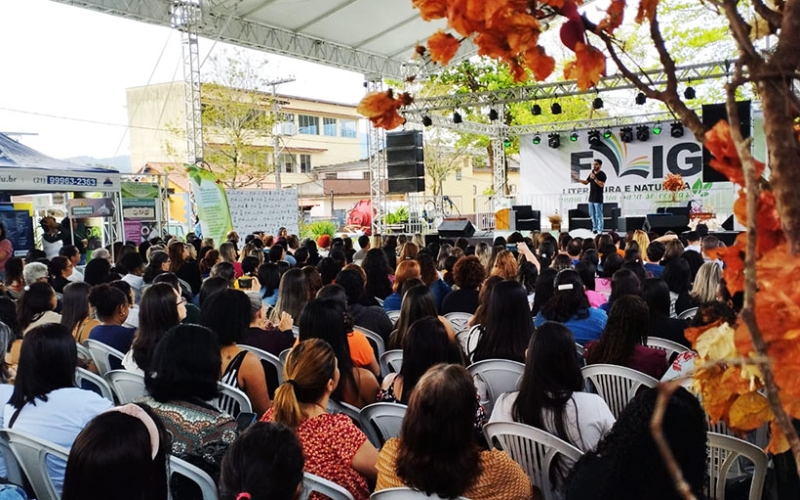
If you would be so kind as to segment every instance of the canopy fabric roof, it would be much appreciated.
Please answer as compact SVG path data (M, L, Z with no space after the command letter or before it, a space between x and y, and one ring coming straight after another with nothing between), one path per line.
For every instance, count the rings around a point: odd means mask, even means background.
M404 78L403 65L409 61L418 42L422 43L438 29L446 29L446 20L424 22L410 0L201 0L203 12L202 25L197 29L200 35L238 45L306 60L361 73L391 78ZM62 3L164 26L172 26L172 5L178 2L163 0L52 0ZM474 45L466 41L454 60L465 58L475 53ZM181 3L194 3L185 0Z

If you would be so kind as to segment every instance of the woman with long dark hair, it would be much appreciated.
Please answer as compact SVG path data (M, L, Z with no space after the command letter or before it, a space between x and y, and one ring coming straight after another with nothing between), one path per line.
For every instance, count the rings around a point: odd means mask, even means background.
M362 263L362 267L366 274L366 292L379 300L383 300L392 293L392 282L389 277L393 273L389 267L383 250L376 248L371 248L367 253Z
M11 257L6 261L5 268L5 275L3 282L11 296L16 299L21 293L25 285L23 274L24 264L23 258L15 257Z
M52 259L49 264L49 271L52 285L55 292L62 293L65 286L67 286L70 282L69 278L73 272L73 266L70 260L63 256L59 256Z
M190 252L185 243L178 241L174 241L168 245L168 253L170 262L169 267L169 271L175 273L178 278L186 282L191 288L192 295L199 294L202 283L202 275L200 270L196 261L190 259Z
M624 266L624 258L615 252L611 253L606 252L603 256L601 263L600 276L596 281L595 289L599 293L601 293L607 296L610 295L612 278L615 273Z
M540 312L542 308L554 295L554 288L553 284L558 273L555 269L548 267L542 268L535 285L534 298L531 308L531 313L534 317Z
M65 287L62 299L62 308L63 312L61 322L73 335L76 342L81 344L88 338L89 334L94 327L100 325L100 322L93 318L91 314L91 306L88 298L91 288L86 282L76 282L70 284Z
M505 453L499 450L481 451L474 430L474 417L476 409L475 388L472 377L463 366L440 364L429 369L416 385L403 420L399 438L393 438L386 442L380 452L377 465L378 475L376 490L405 486L424 492L429 495L450 498L462 496L475 500L528 500L534 497L531 484L526 472Z
M492 291L495 285L503 281L503 279L499 276L489 276L483 283L480 288L478 300L478 306L474 314L470 320L469 325L473 327L483 324L486 320L488 315L488 310L490 306L490 300Z
M616 300L608 317L608 321L601 337L598 342L587 342L585 355L588 364L609 364L622 366L634 369L658 379L662 377L667 368L667 361L664 350L652 348L646 346L650 322L649 310L645 301L638 296L628 295Z
M391 335L388 349L402 349L404 345L405 337L409 329L413 323L420 319L428 317L439 318L447 331L449 338L454 339L456 334L452 329L452 327L446 319L438 315L433 294L430 289L423 284L421 285L413 286L404 293L402 303L400 316L397 322L395 332ZM418 279L417 283L422 283ZM405 284L409 285L410 281Z
M585 293L582 278L573 270L564 270L557 274L554 285L554 295L542 308L535 318L534 323L537 328L547 321L554 321L563 324L572 331L576 342L582 345L589 341L599 339L607 321L607 316L604 311L591 307Z
M472 357L473 362L488 359L506 359L520 362L524 362L525 352L533 332L533 327L529 313L530 309L525 289L517 282L506 280L495 285L490 298L490 305L485 323L481 324L481 333Z
M698 305L692 298L690 294L691 286L691 271L688 263L681 256L670 260L664 267L661 278L669 286L671 303L670 310L670 317L676 318L684 311Z
M263 303L270 309L276 306L281 277L279 267L274 263L265 263L257 268L258 280L261 285L261 294Z
M684 331L689 325L687 321L680 319L669 317L670 311L670 293L669 288L665 282L659 278L647 278L643 284L643 297L648 306L650 318L649 336L667 339L677 342L687 347L687 349L691 348L691 344L684 335Z
M535 330L526 352L525 369L520 385L520 390L502 394L495 403L490 422L518 422L544 430L572 444L585 452L591 450L612 427L614 418L605 401L597 395L584 392L584 381L576 355L574 338L568 328L559 323L547 322Z
M24 336L28 331L37 326L48 323L61 323L62 316L54 311L57 304L55 292L48 283L40 282L30 284L24 292L18 302L17 327Z
M599 306L600 309L608 313L615 300L623 296L630 295L641 296L641 282L638 276L633 271L623 268L614 273L611 282L611 293L607 302Z
M296 323L309 299L309 291L306 277L302 269L290 269L284 273L280 280L278 291L278 296L275 307L273 308L269 319L273 324L277 324L281 318L281 313L285 312L289 314Z
M437 309L441 312L443 309L443 301L451 292L451 286L441 278L436 267L436 262L433 256L425 249L418 251L416 259L419 264L420 274L420 278L426 286L430 288L433 293ZM477 298L477 290L473 290L476 300ZM408 245L413 245L413 243L409 243Z
M150 369L150 362L156 346L166 332L171 328L179 324L186 316L186 300L182 297L167 283L159 283L148 287L143 295L140 303L139 322L139 327L131 348L127 353L122 363L126 370L144 374Z
M314 299L308 303L299 319L299 342L315 338L324 340L331 346L336 354L341 378L337 388L331 393L334 400L347 403L359 408L375 402L380 387L374 374L367 369L353 366L347 334L352 330L352 321L346 313L344 304L339 301L331 299Z

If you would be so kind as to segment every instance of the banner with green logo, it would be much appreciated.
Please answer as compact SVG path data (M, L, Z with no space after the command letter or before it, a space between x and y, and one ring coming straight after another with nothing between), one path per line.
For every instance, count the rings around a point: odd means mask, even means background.
M226 240L227 233L233 229L227 197L222 184L217 179L212 172L195 166L187 166L187 170L195 200L198 216L200 220L203 238L212 238L218 246Z

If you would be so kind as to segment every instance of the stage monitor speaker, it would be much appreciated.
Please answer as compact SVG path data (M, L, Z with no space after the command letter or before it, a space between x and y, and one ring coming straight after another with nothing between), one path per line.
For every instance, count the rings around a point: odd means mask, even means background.
M425 191L425 182L424 177L415 177L413 178L389 179L388 182L388 188L387 192L390 194L400 194L421 192Z
M440 236L437 234L426 233L424 236L424 242L426 247L431 244L434 243L438 244L440 240Z
M418 130L410 130L412 131L390 132L386 134L386 146L387 150L395 148L422 148L423 144L423 138L422 131Z
M707 129L711 128L721 120L728 120L726 104L721 104L702 105L702 114L703 124ZM724 174L717 171L710 165L711 153L703 146L703 168L702 172L703 182L724 182L729 180ZM751 100L737 102L741 133L744 138L750 137L751 133Z
M475 232L475 228L469 220L465 219L445 219L438 228L438 233L440 237L456 238L461 237L469 238L473 236Z
M683 215L658 215L648 214L646 218L645 230L655 232L661 235L663 235L670 231L671 231L679 235L688 230L689 218Z
M387 165L387 171L388 179L396 179L420 177L420 178L425 176L425 168L423 163L409 163L405 164Z
M721 226L724 230L729 231L734 231L734 217L735 216L731 215L721 224Z
M640 230L645 227L646 217L634 216L632 217L625 217L620 219L620 231L624 232L631 231Z

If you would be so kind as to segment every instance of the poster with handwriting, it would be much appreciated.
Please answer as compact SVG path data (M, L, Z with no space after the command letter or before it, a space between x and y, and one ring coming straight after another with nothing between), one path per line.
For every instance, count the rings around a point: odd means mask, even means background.
M227 195L233 226L243 240L246 235L256 231L263 231L268 234L276 235L279 227L286 227L289 234L298 234L298 195L296 190L228 190Z

